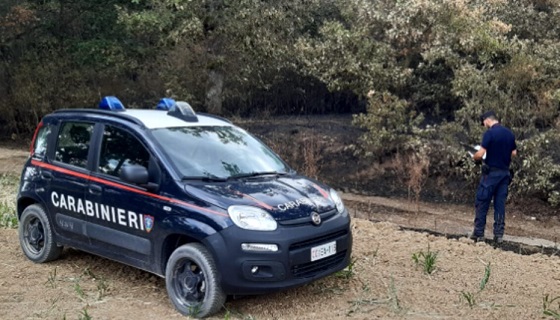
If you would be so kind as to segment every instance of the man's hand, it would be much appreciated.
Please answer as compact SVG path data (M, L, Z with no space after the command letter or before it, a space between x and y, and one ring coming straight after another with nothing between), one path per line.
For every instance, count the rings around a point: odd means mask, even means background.
M478 150L473 156L473 159L476 161L482 161L485 157L486 153L486 149L484 147L480 146L479 146L474 147Z

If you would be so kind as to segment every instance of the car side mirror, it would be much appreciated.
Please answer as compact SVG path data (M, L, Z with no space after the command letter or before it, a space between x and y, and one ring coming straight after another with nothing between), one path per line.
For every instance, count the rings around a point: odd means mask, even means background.
M120 178L125 181L131 183L139 185L145 185L148 183L149 179L148 169L146 167L138 165L126 165L122 167L120 174Z
M147 189L148 191L153 192L158 192L159 186L157 183L149 182L149 175L148 170L146 167L138 165L126 165L121 169L120 178L129 183L136 184Z

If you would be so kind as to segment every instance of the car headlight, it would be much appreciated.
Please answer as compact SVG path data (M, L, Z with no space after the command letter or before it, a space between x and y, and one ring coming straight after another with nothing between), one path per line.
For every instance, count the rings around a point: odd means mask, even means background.
M277 227L277 223L270 214L262 209L256 207L240 205L233 205L228 208L228 213L233 222L239 227L243 229L261 231L274 231Z
M345 209L342 199L340 197L334 189L330 189L330 196L333 201L335 204L336 208L339 213L343 213Z

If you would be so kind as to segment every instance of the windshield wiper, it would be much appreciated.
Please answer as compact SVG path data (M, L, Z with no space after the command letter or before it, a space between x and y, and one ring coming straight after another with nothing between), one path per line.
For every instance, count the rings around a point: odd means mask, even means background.
M268 172L256 172L242 173L234 175L227 177L219 177L214 175L194 176L186 176L182 177L182 181L194 180L198 181L209 182L225 182L231 180L247 178L270 175L280 176L291 175L287 172L267 171Z
M201 181L206 182L226 182L228 179L229 178L225 178L216 176L184 176L183 178L182 176L182 181L193 180Z
M230 176L228 180L234 179L238 179L254 177L260 176L271 175L282 176L287 175L289 174L285 172L269 171L267 172L258 172L242 173Z

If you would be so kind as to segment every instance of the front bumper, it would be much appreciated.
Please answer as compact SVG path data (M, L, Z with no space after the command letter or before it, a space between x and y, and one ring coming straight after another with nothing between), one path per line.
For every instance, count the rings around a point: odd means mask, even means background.
M279 225L278 229L272 232L264 232L244 230L234 226L228 228L205 239L206 246L211 250L216 261L218 271L220 272L222 288L227 295L247 295L267 293L299 286L344 269L350 263L352 247L352 238L349 215L338 215L324 222L319 226L308 224L296 226L287 226ZM336 253L327 257L311 262L311 248L332 242L336 241ZM277 252L246 252L241 249L241 243L258 243L275 244L279 247Z

